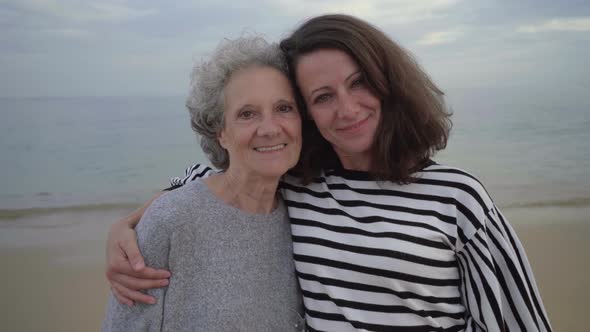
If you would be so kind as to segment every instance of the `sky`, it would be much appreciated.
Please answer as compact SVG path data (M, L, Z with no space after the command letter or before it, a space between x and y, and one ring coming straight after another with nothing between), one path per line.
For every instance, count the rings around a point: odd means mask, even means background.
M190 69L194 62L208 55L222 38L234 38L246 33L262 34L271 41L278 41L311 16L329 13L344 13L354 15L375 25L411 52L438 84L446 91L501 90L531 98L567 98L585 101L590 90L590 1L560 0L419 0L259 0L227 1L212 0L144 1L107 0L95 1L67 0L0 0L0 97L55 96L178 96L187 94Z

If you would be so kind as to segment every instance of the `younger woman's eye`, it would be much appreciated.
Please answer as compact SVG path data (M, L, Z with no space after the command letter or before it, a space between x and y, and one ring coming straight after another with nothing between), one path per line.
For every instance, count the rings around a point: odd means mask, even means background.
M327 102L331 97L331 95L327 93L317 96L314 100L314 102L315 104Z
M362 77L358 77L360 78L355 79L351 84L352 87L356 87L363 86L364 84L364 79Z

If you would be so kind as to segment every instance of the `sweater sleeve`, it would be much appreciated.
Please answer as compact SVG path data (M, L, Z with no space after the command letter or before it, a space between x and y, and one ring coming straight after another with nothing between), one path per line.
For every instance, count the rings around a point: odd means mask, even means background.
M485 331L489 332L500 331L552 331L551 327L545 310L529 263L523 247L512 228L494 204L485 214L484 219L478 228L457 252L458 262L462 280L461 291L466 310L467 331Z
M172 233L174 221L169 207L161 202L166 198L162 197L153 202L143 216L136 229L139 248L145 260L147 266L159 269L168 269L168 260L170 248L170 240ZM156 298L156 305L136 303L132 308L120 303L111 294L109 299L106 316L103 324L102 331L160 331L163 327L163 319L166 291L167 287L146 290L146 293Z

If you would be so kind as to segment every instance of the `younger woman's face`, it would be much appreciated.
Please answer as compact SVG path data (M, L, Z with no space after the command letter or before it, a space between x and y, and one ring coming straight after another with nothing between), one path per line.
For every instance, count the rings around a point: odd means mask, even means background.
M370 90L358 64L345 52L334 49L321 49L302 56L296 66L296 73L298 84L310 114L321 134L331 144L345 169L368 170L371 161L370 154L381 115L381 101Z

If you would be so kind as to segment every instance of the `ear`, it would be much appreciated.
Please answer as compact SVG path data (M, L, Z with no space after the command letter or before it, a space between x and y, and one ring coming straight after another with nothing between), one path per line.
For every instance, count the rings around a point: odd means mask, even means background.
M221 129L217 134L217 138L219 143L223 148L227 150L226 144L227 142L226 134L224 129Z

